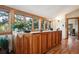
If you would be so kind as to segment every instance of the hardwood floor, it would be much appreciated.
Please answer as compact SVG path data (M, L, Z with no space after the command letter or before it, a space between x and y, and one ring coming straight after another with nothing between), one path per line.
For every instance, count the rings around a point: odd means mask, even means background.
M62 40L61 44L58 46L57 46L46 53L47 54L79 54L79 40L76 40L78 39L74 36L70 36L69 39L66 39Z

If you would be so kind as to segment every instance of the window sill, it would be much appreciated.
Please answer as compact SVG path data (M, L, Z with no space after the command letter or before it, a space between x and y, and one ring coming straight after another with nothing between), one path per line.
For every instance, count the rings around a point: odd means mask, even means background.
M12 34L12 32L0 32L0 35L3 35Z

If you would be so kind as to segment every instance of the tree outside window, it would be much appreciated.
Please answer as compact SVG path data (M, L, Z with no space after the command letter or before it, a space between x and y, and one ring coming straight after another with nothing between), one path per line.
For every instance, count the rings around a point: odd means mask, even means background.
M28 31L32 31L32 17L25 17L25 29Z
M39 18L35 16L34 19L34 29L35 31L39 31Z
M27 31L25 32L30 31L31 31L32 27L32 18L30 17L19 15L15 15L15 19L16 19L15 23L13 25L13 30L17 31L21 32L19 31L25 31L23 32Z
M1 10L0 13L0 32L6 32L10 30L9 17L9 13Z

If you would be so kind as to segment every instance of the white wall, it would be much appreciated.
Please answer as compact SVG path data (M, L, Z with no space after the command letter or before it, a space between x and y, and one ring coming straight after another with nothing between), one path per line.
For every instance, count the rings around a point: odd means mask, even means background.
M62 39L65 39L66 38L66 34L65 23L65 15L62 16L57 19L53 20L53 23L52 21L53 24L51 24L54 30L55 30L59 27L61 31L62 29ZM79 9L78 9L74 11L72 11L72 12L67 14L66 16L69 18L74 17L79 17ZM56 21L59 20L60 20L60 22ZM75 26L76 28L78 27L76 26ZM77 23L76 22L76 24L77 24ZM64 25L64 26L63 27L63 25ZM77 30L76 31L77 33Z
M64 16L60 19L57 19L53 20L52 24L53 23L52 25L51 23L51 25L54 31L55 30L56 32L57 28L61 28L59 29L62 30L62 39L65 39L66 37L65 24L65 16ZM59 20L59 22L57 21Z

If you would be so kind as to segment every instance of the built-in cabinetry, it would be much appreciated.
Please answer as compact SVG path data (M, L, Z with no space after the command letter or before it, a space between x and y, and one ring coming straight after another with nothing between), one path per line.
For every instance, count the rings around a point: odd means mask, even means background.
M62 36L61 31L55 31L51 32L45 32L33 33L23 34L23 36L19 37L18 34L15 40L15 53L22 54L39 54L47 52L47 51L56 46L60 44L61 42Z
M32 53L41 53L41 33L35 33L37 34L32 34Z

